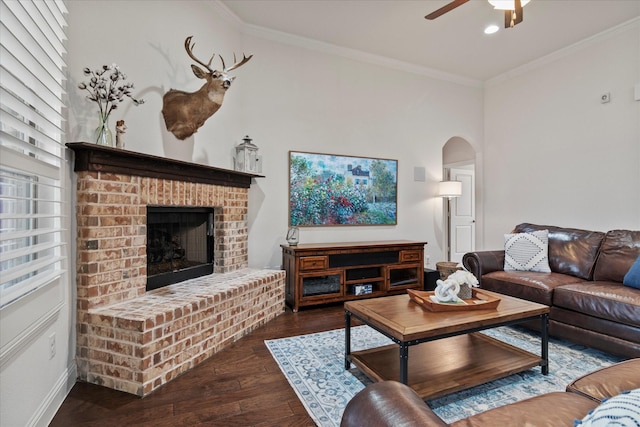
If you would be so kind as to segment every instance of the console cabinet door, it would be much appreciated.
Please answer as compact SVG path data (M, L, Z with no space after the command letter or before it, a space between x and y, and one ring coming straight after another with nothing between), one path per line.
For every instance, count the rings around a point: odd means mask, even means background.
M325 270L320 271L300 273L298 277L298 286L300 302L309 301L316 301L320 300L324 301L337 300L341 299L344 295L344 274L343 270Z
M401 265L387 266L387 291L401 290L411 288L415 289L417 287L422 290L423 276L423 269L421 264Z

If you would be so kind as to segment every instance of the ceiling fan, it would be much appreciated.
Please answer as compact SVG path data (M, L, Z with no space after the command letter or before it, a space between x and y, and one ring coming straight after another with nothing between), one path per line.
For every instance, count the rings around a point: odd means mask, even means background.
M504 10L505 16L505 28L510 28L523 21L523 6L527 4L530 0L511 0L507 1L495 0L488 0L491 5L496 9ZM470 0L455 0L451 2L433 12L425 16L426 19L431 20L435 19L448 12L460 6L469 1Z

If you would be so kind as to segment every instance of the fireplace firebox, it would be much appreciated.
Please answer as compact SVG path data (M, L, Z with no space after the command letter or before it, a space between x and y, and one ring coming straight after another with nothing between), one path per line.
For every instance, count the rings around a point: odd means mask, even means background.
M146 287L147 291L189 279L213 273L213 266L214 212L212 208L190 207L171 207L147 206L147 282Z

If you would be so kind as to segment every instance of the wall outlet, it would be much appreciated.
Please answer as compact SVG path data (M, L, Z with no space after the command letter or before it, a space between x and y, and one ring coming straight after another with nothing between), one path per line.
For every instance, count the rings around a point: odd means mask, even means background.
M49 337L49 359L53 359L55 357L56 353L56 338L55 333L52 333Z
M426 266L430 265L430 255L425 255L424 261L425 265Z
M607 103L611 101L610 93L608 92L601 95L601 100L600 98L601 103Z

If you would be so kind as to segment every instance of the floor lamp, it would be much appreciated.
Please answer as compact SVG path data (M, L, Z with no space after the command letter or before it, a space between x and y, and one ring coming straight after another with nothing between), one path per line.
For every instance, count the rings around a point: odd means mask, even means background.
M447 261L450 261L451 256L451 252L450 248L451 244L450 239L451 235L450 218L451 215L450 202L452 198L460 197L462 194L462 182L458 181L442 181L438 183L438 196L446 199L446 228L447 236L446 240L447 244L446 252L447 256Z

